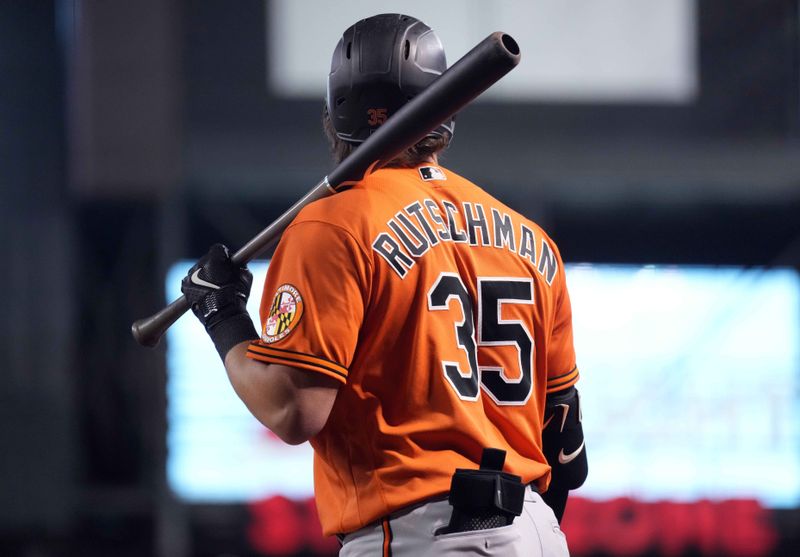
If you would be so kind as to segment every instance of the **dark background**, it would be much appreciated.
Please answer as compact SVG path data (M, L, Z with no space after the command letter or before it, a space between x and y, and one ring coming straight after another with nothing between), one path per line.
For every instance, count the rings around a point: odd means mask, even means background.
M174 500L165 485L165 351L139 348L129 335L130 322L163 306L163 278L167 265L181 257L198 257L214 241L240 246L324 176L331 167L319 125L322 101L277 100L266 89L264 2L251 0L44 1L0 0L0 229L4 262L0 328L0 555L38 556L259 554L247 532L259 509L236 506L186 506ZM507 105L489 102L471 106L459 115L457 137L443 162L542 224L557 241L567 262L693 263L800 267L800 52L798 2L786 0L698 0L700 95L688 105L539 103ZM798 513L787 511L772 516L781 537L774 554L798 554ZM698 554L725 554L697 547Z

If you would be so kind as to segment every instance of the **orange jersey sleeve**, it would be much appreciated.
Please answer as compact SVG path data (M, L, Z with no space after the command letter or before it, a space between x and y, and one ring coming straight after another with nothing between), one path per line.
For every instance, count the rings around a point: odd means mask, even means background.
M359 245L346 230L329 223L314 221L300 221L293 224L287 229L271 262L264 288L260 310L261 324L261 338L251 343L247 353L249 357L261 361L286 365L322 373L346 383L366 305L363 293L370 279L370 264Z
M576 365L576 358L573 340L572 315L571 305L566 283L566 278L561 258L556 247L555 252L559 267L556 280L554 285L557 289L556 293L555 314L551 333L548 345L547 368L547 393L557 392L572 386L578 381L579 371Z

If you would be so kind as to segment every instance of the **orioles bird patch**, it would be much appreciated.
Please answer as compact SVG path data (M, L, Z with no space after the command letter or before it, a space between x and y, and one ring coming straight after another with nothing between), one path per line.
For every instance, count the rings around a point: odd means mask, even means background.
M274 343L286 337L296 326L303 314L303 302L299 292L295 287L289 284L279 286L273 300L262 333L262 341L266 343Z

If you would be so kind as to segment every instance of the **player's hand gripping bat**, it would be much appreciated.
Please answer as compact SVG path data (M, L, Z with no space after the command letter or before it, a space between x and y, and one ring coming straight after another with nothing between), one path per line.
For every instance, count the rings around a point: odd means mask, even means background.
M442 74L422 92L402 107L327 176L281 216L234 253L231 259L236 264L245 264L276 244L282 233L304 206L313 201L325 197L359 181L367 174L379 168L421 139L429 132L461 109L517 65L520 59L519 47L512 37L501 32L495 32L487 37ZM132 323L132 333L138 344L154 347L164 333L189 307L188 299L182 296L157 313Z

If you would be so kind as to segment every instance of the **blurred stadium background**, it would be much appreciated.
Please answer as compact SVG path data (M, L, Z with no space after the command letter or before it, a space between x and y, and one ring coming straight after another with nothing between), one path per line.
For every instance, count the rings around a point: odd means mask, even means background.
M0 0L0 226L5 264L0 326L0 556L190 556L332 555L338 544L319 535L311 489L309 448L283 446L249 417L232 393L212 348L193 319L183 319L156 350L141 349L130 337L129 325L176 295L178 277L213 241L239 247L331 169L319 123L330 53L341 31L359 17L392 10L416 15L440 32L451 63L492 30L508 31L521 43L523 64L485 98L460 113L454 143L442 162L542 224L558 242L569 268L590 461L590 481L572 497L563 523L574 555L800 556L800 3L795 0L580 0L481 1L167 0ZM253 267L263 277L266 261Z

